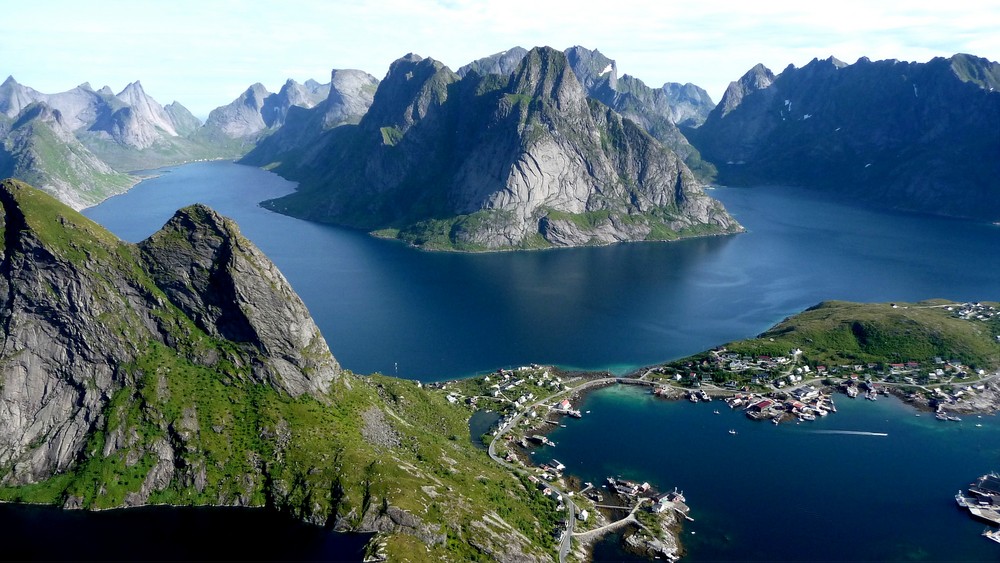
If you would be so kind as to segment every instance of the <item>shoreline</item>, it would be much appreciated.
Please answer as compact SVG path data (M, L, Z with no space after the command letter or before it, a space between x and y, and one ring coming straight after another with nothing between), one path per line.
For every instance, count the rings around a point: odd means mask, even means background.
M577 384L534 403L533 408L545 405L547 412L535 418L531 424L514 429L501 426L502 431L495 434L494 443L502 436L515 430L508 441L517 461L529 470L543 470L543 465L534 460L527 445L527 437L532 435L547 436L570 415L544 403L559 398L567 399L575 407L591 393L614 385L647 386L651 388L647 393L652 394L655 389L666 389L666 393L657 395L667 401L683 400L693 391L702 391L713 399L725 399L747 391L717 387L697 388L645 380L663 364L637 369L624 376L614 376L607 372L576 372ZM935 403L935 395L929 398L913 389L930 394L930 390L923 386L878 382L879 394L891 395L909 407L916 414L941 412L986 415L1000 413L1000 384L996 381L999 371L970 382L963 382L962 386L982 385L982 389L960 401ZM601 533L579 537L574 533L571 552L586 561L592 560L594 545L609 535L616 536L620 549L651 560L661 558L658 554L638 551L633 543L626 543L630 536L643 532L644 526L634 522ZM753 394L762 398L791 400L791 390L812 385L820 391L821 396L851 398L845 391L844 383L851 379L826 376L805 380L788 389L759 389ZM662 529L676 541L675 560L683 557L685 551L682 542L682 521L676 521ZM566 491L580 494L582 481L580 477L568 473L563 476ZM604 514L604 510L594 510L602 515L595 523L600 527L605 525L618 513ZM786 412L784 417L793 416Z

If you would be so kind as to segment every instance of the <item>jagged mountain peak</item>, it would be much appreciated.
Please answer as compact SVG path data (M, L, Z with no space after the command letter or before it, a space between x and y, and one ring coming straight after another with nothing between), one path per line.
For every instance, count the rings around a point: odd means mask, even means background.
M984 58L962 53L954 55L947 60L952 73L962 81L973 83L986 90L1000 90L1000 64Z
M613 91L617 89L618 74L617 63L603 54L597 49L590 49L577 45L564 51L575 73L586 90L591 92L603 88ZM598 94L598 98L603 97Z
M138 80L127 85L116 97L130 107L137 120L147 122L160 129L171 136L179 136L170 117L161 105L147 94ZM142 149L151 144L153 135L144 134L140 137L150 137L135 145Z
M178 210L162 229L138 245L148 262L153 279L166 295L205 332L255 350L261 354L260 363L254 366L253 376L293 395L325 392L340 370L305 306L276 267L249 240L242 236L236 223L204 205L196 204Z
M0 86L0 113L12 118L16 116L27 106L34 102L43 100L44 96L32 89L20 84L10 75Z
M528 51L522 47L517 46L512 48L478 59L459 68L456 72L459 76L464 78L467 74L474 72L479 75L498 74L504 76L512 75Z
M509 86L510 92L545 99L551 99L561 108L584 102L586 98L586 92L570 66L567 56L561 51L548 47L535 47L527 53L518 67Z
M746 96L756 91L765 89L771 85L775 80L775 76L772 71L762 64L758 63L743 75L739 80L731 82L720 101L719 105L722 109L721 116L723 117L738 106Z
M431 58L424 58L411 52L391 63L388 73L380 83L374 95L372 104L362 121L367 126L396 128L400 133L405 133L414 123L423 119L434 108L444 103L448 96L448 85L461 79L441 62Z

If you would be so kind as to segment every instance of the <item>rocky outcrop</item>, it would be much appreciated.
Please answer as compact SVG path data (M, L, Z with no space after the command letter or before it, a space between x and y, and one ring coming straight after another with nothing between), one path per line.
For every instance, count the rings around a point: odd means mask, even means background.
M628 240L662 240L692 234L735 232L741 229L719 204L706 196L692 173L678 157L629 120L588 96L563 53L549 48L535 48L524 57L511 77L470 73L463 80L439 62L410 54L394 62L375 95L373 105L357 126L332 129L317 144L327 148L311 160L277 166L276 171L302 183L298 193L266 204L273 209L311 219L370 229L397 227L401 239L422 246L486 250L530 246L594 244Z
M178 308L208 334L253 349L254 373L258 379L294 396L325 391L340 369L305 306L276 267L256 247L240 234L236 225L204 206L197 205L179 210L163 228L138 245L153 281Z
M131 396L138 375L132 367L159 345L186 351L193 365L245 365L250 378L271 384L291 394L324 392L340 369L299 299L269 261L239 233L232 223L203 207L187 208L141 247L123 243L101 227L39 191L15 180L0 183L0 203L3 209L3 258L0 268L0 467L4 485L33 483L69 469L86 456L85 447L95 432L119 427L106 419L114 397ZM153 440L144 454L142 448L123 458L127 468L148 454L153 463L147 477L150 483L127 503L140 504L172 478L178 451L173 443ZM132 429L105 440L105 456L150 438L137 435ZM213 341L190 333L195 324ZM177 444L183 444L184 424L179 425Z
M719 182L731 184L792 184L834 192L869 204L910 211L993 221L1000 219L1000 158L1000 91L1000 64L966 54L919 63L861 59L849 66L833 58L813 61L801 68L790 66L776 76L759 64L729 87L722 101L700 128L686 132L703 155L719 167Z

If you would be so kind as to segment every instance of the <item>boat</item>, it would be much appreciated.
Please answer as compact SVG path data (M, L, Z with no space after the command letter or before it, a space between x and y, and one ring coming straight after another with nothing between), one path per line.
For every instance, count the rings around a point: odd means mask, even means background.
M996 529L986 528L982 533L983 536L995 542L1000 543L1000 528Z
M729 434L734 435L736 434L736 431L734 429L730 429L728 432Z
M963 508L967 508L969 505L969 498L964 496L963 492L960 489L955 496L955 499L958 505Z
M713 413L717 415L721 413L717 410L714 410Z

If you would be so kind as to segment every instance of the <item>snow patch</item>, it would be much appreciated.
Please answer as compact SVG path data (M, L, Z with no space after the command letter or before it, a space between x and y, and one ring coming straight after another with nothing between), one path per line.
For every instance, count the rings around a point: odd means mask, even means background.
M602 75L612 71L613 67L613 65L612 64L608 64L598 75Z

